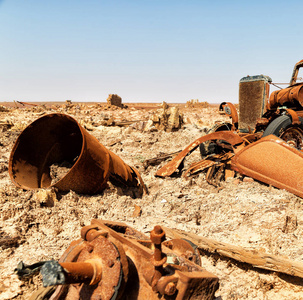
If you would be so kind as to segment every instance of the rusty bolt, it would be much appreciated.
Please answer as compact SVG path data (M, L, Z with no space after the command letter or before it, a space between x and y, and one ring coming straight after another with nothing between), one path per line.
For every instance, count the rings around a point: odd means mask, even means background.
M105 230L98 230L98 227L93 225L88 225L90 226L86 226L81 229L81 235L82 239L86 240L87 241L92 241L96 238L100 236L107 238L108 234L109 233Z
M166 285L164 293L167 295L171 295L175 294L175 293L177 289L175 284L176 283L170 282Z
M160 244L164 241L166 237L165 238L165 233L161 227L161 226L158 225L153 228L155 229L151 231L150 235L152 243L160 245L158 244Z

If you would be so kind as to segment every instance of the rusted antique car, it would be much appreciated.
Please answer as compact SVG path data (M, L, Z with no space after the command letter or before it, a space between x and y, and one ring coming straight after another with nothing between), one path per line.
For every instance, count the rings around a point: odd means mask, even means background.
M217 124L209 130L208 134L196 140L180 153L171 161L157 172L156 176L165 177L182 170L184 158L198 147L202 157L202 161L192 164L182 176L188 176L202 170L207 170L206 180L216 186L220 180L234 175L235 171L279 188L285 189L303 198L303 180L302 175L303 166L303 83L298 75L301 67L303 67L303 59L295 65L290 81L290 85L286 88L269 93L270 84L275 85L270 77L262 75L244 77L239 82L239 114L234 104L227 102L221 103L219 108L220 112L229 116L232 121Z

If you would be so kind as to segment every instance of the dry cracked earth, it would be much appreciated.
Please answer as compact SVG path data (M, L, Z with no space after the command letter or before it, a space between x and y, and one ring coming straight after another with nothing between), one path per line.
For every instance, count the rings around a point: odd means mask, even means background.
M218 114L216 107L188 107L180 105L184 120L183 129L173 132L152 129L144 131L143 121L149 120L152 114L161 107L154 105L131 105L123 109L110 109L98 103L68 105L25 106L1 105L0 120L0 213L0 299L29 299L32 293L42 285L40 274L20 281L14 271L19 261L31 264L40 261L59 258L72 241L79 238L81 226L90 224L91 220L96 218L124 222L147 235L156 224L179 229L221 242L302 262L303 256L303 206L302 199L284 190L280 190L262 183L244 179L240 176L221 183L219 188L208 184L205 180L205 173L200 173L187 180L181 177L175 177L163 179L154 176L157 170L166 164L169 159L157 165L145 167L143 162L162 153L171 153L183 149L194 140L201 136L219 120L227 120ZM18 188L11 182L8 172L8 163L10 154L15 141L24 128L39 117L54 112L65 113L73 117L106 147L123 159L125 163L138 169L150 193L135 199L111 185L100 194L92 196L78 194L72 191L64 194L56 193L57 200L53 206L42 205L36 191L28 191ZM203 251L202 256L202 264L205 269L219 277L220 286L215 295L217 300L234 299L303 299L302 279L284 274L255 268L248 264ZM135 121L131 125L122 127L101 125L110 118L119 121ZM185 166L191 162L200 159L199 151L195 151L186 162ZM141 208L141 214L133 214L137 205Z

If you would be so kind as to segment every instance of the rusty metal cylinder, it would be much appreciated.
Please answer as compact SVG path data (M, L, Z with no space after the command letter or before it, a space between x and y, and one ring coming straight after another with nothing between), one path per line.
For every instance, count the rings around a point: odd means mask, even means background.
M299 103L302 107L303 105L303 84L300 84L293 86L280 90L275 91L271 94L269 102L270 104L270 109L274 109L284 105L292 103L294 105L298 105Z
M101 280L102 276L102 265L101 260L96 259L92 259L84 262L65 262L59 264L63 267L63 268L65 272L65 282L66 284L75 283L87 283L91 285L93 285L97 283Z
M114 185L131 186L142 186L143 182L138 171L124 163L122 159L104 147L96 138L91 135L74 119L68 115L55 113L44 116L31 123L20 135L16 141L11 153L9 161L9 172L11 179L15 185L24 189L32 189L45 188L53 186L62 191L68 191L72 190L78 193L87 194L95 194L100 192L107 187L107 181L110 180ZM60 180L53 184L50 173L50 169L53 164L64 162L66 161L71 164L71 168Z

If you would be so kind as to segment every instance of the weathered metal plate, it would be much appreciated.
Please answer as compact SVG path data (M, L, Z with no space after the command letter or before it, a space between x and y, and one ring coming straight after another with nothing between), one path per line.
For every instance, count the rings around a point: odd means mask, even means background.
M289 145L281 139L273 135L269 135L246 147L237 153L232 159L232 168L242 174L274 186L278 188L287 190L303 198L303 153L297 150Z

